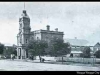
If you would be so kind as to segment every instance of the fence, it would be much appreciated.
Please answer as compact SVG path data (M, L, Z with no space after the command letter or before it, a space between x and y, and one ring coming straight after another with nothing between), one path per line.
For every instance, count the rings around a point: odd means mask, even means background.
M67 57L63 57L63 60L67 62L71 62L80 63L90 63L91 64L100 63L100 59L94 57L92 58L75 58ZM56 57L56 59L55 57L56 61L62 61L62 57Z

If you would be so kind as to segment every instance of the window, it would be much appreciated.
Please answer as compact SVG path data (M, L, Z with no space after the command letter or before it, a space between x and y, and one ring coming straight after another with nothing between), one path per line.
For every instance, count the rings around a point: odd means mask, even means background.
M22 39L20 38L19 42L20 40L20 44L22 44Z
M47 35L45 40L48 41L48 38Z
M22 23L20 23L20 28L22 28Z
M39 37L37 37L37 40L39 40Z
M26 42L27 44L27 40L26 38Z

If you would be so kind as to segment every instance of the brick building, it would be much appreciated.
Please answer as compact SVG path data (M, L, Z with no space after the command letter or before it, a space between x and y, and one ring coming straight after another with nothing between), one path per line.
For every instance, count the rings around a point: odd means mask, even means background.
M17 35L17 58L20 59L24 59L28 57L27 53L29 52L26 51L26 47L29 42L30 38L32 41L32 39L39 40L37 39L42 40L44 40L48 42L49 45L50 40L55 37L58 38L63 39L64 32L63 34L63 32L59 32L57 27L53 32L52 30L51 32L50 27L51 26L47 25L46 30L39 30L31 31L30 20L30 19L26 11L27 10L23 10L23 11L20 18L19 19L19 33Z

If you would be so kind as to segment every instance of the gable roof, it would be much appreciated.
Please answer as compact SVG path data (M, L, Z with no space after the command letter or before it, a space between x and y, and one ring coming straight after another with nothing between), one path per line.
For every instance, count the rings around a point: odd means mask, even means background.
M93 46L97 47L100 47L100 43L98 41L98 43Z
M65 42L69 42L71 45L80 46L87 46L85 45L89 42L87 40L83 39L78 39L74 38L76 39L64 39Z

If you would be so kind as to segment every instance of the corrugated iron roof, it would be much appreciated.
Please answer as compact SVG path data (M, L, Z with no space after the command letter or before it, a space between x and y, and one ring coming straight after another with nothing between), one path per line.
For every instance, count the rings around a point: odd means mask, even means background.
M100 43L99 42L95 44L94 47L100 47Z

